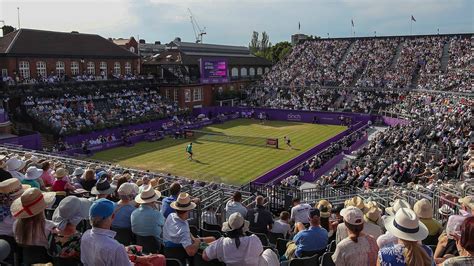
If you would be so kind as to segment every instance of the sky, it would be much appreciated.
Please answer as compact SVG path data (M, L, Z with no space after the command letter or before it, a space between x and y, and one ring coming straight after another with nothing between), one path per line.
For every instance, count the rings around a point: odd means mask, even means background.
M373 36L394 35L408 35L412 26L412 34L436 34L438 29L440 33L449 33L474 32L474 0L468 0L94 0L0 0L0 28L3 20L5 24L18 27L17 7L20 7L20 27L68 32L95 33L107 38L126 38L133 36L150 42L159 41L166 44L178 36L184 41L194 42L195 38L188 8L192 11L201 28L205 28L204 43L239 45L247 46L253 31L261 32L265 31L269 34L271 42L289 41L291 35L298 32L323 37L347 37L352 36L351 20L353 20L355 36ZM413 14L416 22L409 20ZM297 29L300 22L301 30Z

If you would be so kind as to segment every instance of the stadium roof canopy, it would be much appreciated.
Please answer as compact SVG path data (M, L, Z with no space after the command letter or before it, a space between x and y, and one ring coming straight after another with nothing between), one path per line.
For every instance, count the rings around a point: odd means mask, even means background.
M68 33L30 29L19 29L0 38L0 56L30 56L53 57L80 57L89 58L93 57L104 58L138 58L139 56L123 48L118 46L111 41L95 34L86 34L75 32Z

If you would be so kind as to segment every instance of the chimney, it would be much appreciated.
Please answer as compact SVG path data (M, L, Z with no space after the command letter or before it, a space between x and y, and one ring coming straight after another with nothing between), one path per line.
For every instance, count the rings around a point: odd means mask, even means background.
M144 39L140 39L139 42L141 44L145 44L146 43Z
M157 45L161 45L161 41L155 41L156 46Z

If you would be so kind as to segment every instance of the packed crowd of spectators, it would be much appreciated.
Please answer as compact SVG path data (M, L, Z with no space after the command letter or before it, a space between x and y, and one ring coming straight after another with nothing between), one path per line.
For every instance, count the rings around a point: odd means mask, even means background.
M18 75L14 76L2 76L2 82L7 85L36 84L54 84L68 82L84 82L95 81L118 80L133 80L149 78L144 76L128 74L124 75L118 74L112 74L108 76L102 71L99 76L92 75L85 73L71 77L63 75L59 75L53 72L50 75L25 78Z
M336 169L318 181L318 185L324 186L328 185L381 186L405 183L421 184L425 186L433 185L441 180L458 179L464 177L469 177L473 174L472 157L474 150L472 143L473 136L472 125L473 118L472 113L473 100L446 94L420 93L412 92L398 103L391 106L389 110L395 113L410 115L413 120L405 125L399 125L378 133L364 148L356 152L357 160L340 169Z
M58 97L35 97L31 96L24 99L23 105L30 116L44 125L50 128L56 133L60 135L66 135L74 133L93 130L120 125L153 120L166 117L170 117L178 113L179 110L175 103L168 102L163 99L157 90L145 88L138 90L125 90L102 93L98 91L84 95L79 94L71 95L67 93Z
M284 87L292 87L316 85L369 87L384 88L407 88L417 84L420 89L445 89L465 91L470 91L467 82L469 72L468 67L472 60L471 45L471 36L437 36L374 38L364 38L352 40L343 40L339 39L308 41L294 47L291 53L272 68L263 78L263 85L276 89ZM447 71L441 69L443 49L449 43L449 58Z

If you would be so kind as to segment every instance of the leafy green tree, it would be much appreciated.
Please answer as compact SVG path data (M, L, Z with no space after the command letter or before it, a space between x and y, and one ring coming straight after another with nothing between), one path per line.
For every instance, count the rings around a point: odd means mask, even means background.
M250 43L249 44L249 48L251 52L255 54L257 52L260 50L259 33L255 31L253 31Z

